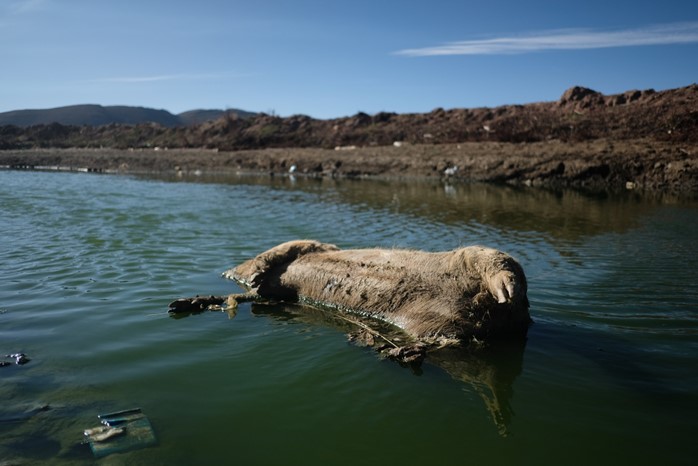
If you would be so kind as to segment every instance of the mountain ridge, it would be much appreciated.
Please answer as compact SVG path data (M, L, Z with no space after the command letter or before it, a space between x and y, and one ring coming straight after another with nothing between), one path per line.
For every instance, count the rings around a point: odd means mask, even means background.
M149 123L154 123L167 127L191 126L217 119L229 113L245 118L256 115L255 113L237 109L222 110L218 109L196 109L176 114L163 109L157 109L139 106L127 106L123 105L105 106L97 104L78 104L66 106L42 109L25 109L0 112L0 126L12 125L24 128L37 125L47 125L55 123L67 126L100 126L113 124L134 125Z

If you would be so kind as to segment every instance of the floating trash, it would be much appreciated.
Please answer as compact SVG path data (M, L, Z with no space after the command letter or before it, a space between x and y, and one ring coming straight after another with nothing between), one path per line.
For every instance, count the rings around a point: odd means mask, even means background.
M155 435L149 420L142 412L140 408L126 410L107 414L102 414L97 417L101 420L101 425L84 430L84 435L95 457L100 458L112 454L154 445L156 441Z
M15 364L18 365L23 365L29 362L31 360L23 353L11 353L13 354L9 354L5 355L5 358L11 358L15 360ZM11 364L5 361L1 361L0 363L0 367L11 365Z

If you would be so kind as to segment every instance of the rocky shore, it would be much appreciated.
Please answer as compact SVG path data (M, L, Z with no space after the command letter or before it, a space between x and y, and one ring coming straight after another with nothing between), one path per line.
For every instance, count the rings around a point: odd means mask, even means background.
M0 151L0 168L66 170L123 173L170 173L174 175L251 173L257 174L347 178L390 177L443 179L453 182L484 182L557 188L569 187L592 191L632 190L679 193L693 195L698 194L698 144L678 144L647 139L618 141L602 139L577 143L556 141L529 143L473 142L434 145L400 144L396 146L348 147L333 149L292 148L227 151L192 149L144 149L126 150L104 149L39 149L15 151Z

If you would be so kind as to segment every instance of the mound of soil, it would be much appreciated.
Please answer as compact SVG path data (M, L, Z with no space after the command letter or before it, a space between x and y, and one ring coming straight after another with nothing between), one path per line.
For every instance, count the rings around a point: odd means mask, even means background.
M191 127L167 128L156 124L88 126L39 125L23 128L12 126L0 127L0 149L101 147L118 148L215 148L228 151L246 149L275 148L307 148L364 147L392 145L396 142L415 144L440 144L470 142L540 142L554 140L565 142L576 142L603 139L625 140L640 139L679 143L698 143L698 84L687 87L657 92L650 89L606 96L590 89L579 87L568 88L558 101L486 108L445 110L440 108L424 114L399 114L383 112L371 116L364 113L338 119L318 120L300 114L285 118L262 114L252 118L240 118L234 113Z
M698 84L665 91L637 90L609 96L578 86L567 89L558 101L475 109L438 109L426 114L360 113L353 116L323 121L300 115L285 118L262 114L245 120L232 114L193 127L167 128L156 124L89 126L38 125L26 128L0 126L0 166L61 166L102 171L171 171L184 174L189 171L289 173L311 176L392 176L435 177L456 180L483 181L557 187L569 186L593 189L639 189L698 193Z

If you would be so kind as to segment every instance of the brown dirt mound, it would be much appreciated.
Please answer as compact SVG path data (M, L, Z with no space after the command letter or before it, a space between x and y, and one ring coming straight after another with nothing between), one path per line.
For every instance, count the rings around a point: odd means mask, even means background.
M331 120L318 120L300 114L286 118L263 114L243 120L233 114L189 128L167 128L154 124L131 126L114 124L96 127L79 127L54 124L28 127L0 126L0 166L66 166L98 170L187 172L191 171L288 173L293 165L296 175L353 177L372 176L416 176L559 187L569 186L593 189L641 189L698 193L698 84L681 88L663 91L635 90L608 96L579 85L566 90L558 101L475 109L438 109L426 114L364 113Z
M243 119L232 113L219 119L188 128L166 128L157 124L88 126L39 125L26 128L11 126L0 127L0 149L23 149L43 147L64 148L72 147L149 148L159 147L180 148L216 148L220 150L233 150L271 148L329 148L353 146L365 147L392 145L395 141L416 144L441 144L471 142L539 142L552 140L575 142L605 139L625 140L644 139L677 143L698 143L698 84L685 87L657 92L653 90L633 90L620 94L606 96L593 90L577 86L567 89L558 101L486 108L444 110L440 108L424 114L399 114L383 112L371 116L363 113L348 117L326 120L318 120L300 114L285 118L265 114Z

